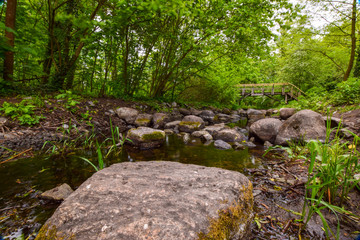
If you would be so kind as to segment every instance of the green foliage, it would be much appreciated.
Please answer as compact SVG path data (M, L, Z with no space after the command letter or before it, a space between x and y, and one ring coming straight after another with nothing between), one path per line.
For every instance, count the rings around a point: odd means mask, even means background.
M76 107L80 102L78 101L81 97L72 93L71 91L66 91L54 97L57 99L61 99L65 100L65 104L64 104L66 108L67 109L72 112L74 113L77 109ZM85 114L84 116L86 116Z
M360 79L358 78L349 78L347 81L341 82L337 84L336 88L333 93L331 98L332 98L334 104L337 105L352 104L359 103L360 95Z
M2 108L0 108L0 112L3 112L5 116L9 116L13 119L15 119L19 121L21 125L33 125L38 124L40 120L44 118L44 117L37 115L35 115L34 111L36 107L35 105L30 104L29 105L27 100L24 100L19 103L12 103L4 102L2 106Z

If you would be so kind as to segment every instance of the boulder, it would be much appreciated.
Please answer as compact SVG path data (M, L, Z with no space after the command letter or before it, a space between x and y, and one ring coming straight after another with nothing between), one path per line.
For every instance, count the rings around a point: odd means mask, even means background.
M155 113L152 118L153 122L153 126L155 129L164 128L165 124L168 122L169 118L167 115L168 114L162 113Z
M183 108L180 108L179 111L182 115L187 116L187 115L191 115L191 111L187 109Z
M282 124L280 120L272 118L265 118L267 119L262 119L257 121L250 126L250 136L254 136L263 142L268 141L272 143L274 143L279 129Z
M165 132L163 131L150 128L146 127L140 127L138 128L134 128L129 130L126 137L127 141L126 142L138 148L143 149L147 149L159 147L165 142Z
M296 109L294 108L281 108L280 111L280 118L284 120L288 119L290 117L296 113Z
M210 122L208 123L213 123L214 121L215 115L213 111L209 110L204 110L200 115L201 118L205 121Z
M219 113L221 114L217 114L215 118L216 122L225 123L227 123L231 121L231 116L226 114L223 114Z
M164 127L166 129L173 129L178 126L179 126L179 125L181 121L174 121L172 122L166 123Z
M226 142L222 140L216 140L214 143L214 147L218 149L225 150L232 149L232 146Z
M302 141L306 141L314 139L315 140L325 141L326 135L326 129L323 118L320 114L310 110L303 110L296 113L284 122L280 128L279 127L277 138L276 136L275 144L280 145L287 145L287 141L295 141L297 142Z
M202 118L192 115L187 115L189 116L185 116L179 125L179 130L183 132L186 132L191 133L195 131L199 130L203 128L205 124Z
M265 112L260 110L250 109L247 110L248 121L248 125L250 126L255 122L261 119L264 119L265 118L266 110Z
M213 138L208 132L203 130L204 131L196 131L191 134L191 136L198 138L200 138L205 141L209 141L213 140Z
M40 195L41 198L49 200L58 201L62 201L66 199L70 194L74 192L68 184L65 183L61 185L50 190L46 191Z
M219 123L221 124L217 124L205 127L204 130L205 131L206 131L213 136L219 132L220 131L227 128L224 123Z
M217 140L222 140L226 142L238 142L245 141L246 139L246 137L241 133L240 133L234 129L224 129L214 134L213 138L214 137Z
M152 115L148 114L139 114L136 118L135 122L134 123L137 127L141 127L141 126L145 127L149 127L151 123L152 117Z
M104 240L157 239L179 239L184 240L197 239L200 232L207 234L211 226L221 213L230 211L231 206L239 213L235 223L240 226L230 235L235 239L248 239L250 235L250 227L253 216L253 205L252 184L244 175L238 172L214 168L170 162L158 161L154 162L129 162L115 164L96 173L86 181L70 196L61 204L52 216L44 225L38 234L37 239L71 239Z
M191 108L190 111L191 111L191 115L199 116L202 112L201 110L198 110L194 108Z
M140 113L135 109L126 107L122 107L117 109L116 108L115 112L118 116L120 118L124 120L129 124L134 124L135 121L137 116Z

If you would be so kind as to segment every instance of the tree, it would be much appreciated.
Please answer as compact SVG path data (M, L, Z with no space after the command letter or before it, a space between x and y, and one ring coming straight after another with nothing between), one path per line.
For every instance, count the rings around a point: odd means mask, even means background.
M337 28L341 34L335 35L338 37L342 37L347 39L350 43L350 47L348 47L349 57L347 66L343 76L343 80L346 81L349 77L353 69L356 51L356 42L357 8L357 0L344 0L340 1L336 0L309 0L307 1L314 4L319 8L315 8L318 12L323 13L321 16L322 19L327 22L330 27ZM328 35L330 34L325 32L324 34ZM314 13L315 16L318 13ZM321 9L321 11L317 10Z
M9 45L13 48L14 48L15 42L15 35L14 33L15 29L16 15L17 4L17 0L8 0L7 3L5 21L5 37L7 38L8 44ZM5 81L11 81L13 80L14 68L14 52L15 51L12 50L5 52L3 77Z

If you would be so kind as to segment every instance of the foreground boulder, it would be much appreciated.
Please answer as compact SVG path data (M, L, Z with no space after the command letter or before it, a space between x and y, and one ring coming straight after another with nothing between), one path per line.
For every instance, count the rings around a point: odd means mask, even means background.
M271 143L274 143L279 129L282 124L282 123L279 119L269 118L265 118L267 119L262 119L257 121L250 126L250 135L255 137L263 142L267 141Z
M232 205L237 211L239 218L235 221L239 228L230 233L227 239L248 239L253 214L252 209L253 205L252 184L245 176L238 172L194 165L187 165L175 162L127 162L113 165L96 173L79 187L74 193L65 200L41 229L37 239L85 239L90 240L97 239L108 240L152 239L156 240L167 239L197 239L200 232L207 234L210 228L210 218L217 219L221 211L227 209ZM223 221L216 226L219 227L224 226Z
M165 142L165 132L163 131L150 128L146 127L141 127L137 128L134 128L129 130L126 138L129 140L126 142L137 147L141 149L149 149L159 147Z
M179 130L183 132L191 133L195 131L197 131L203 128L205 124L202 118L199 117L194 115L187 115L189 116L185 116L179 125Z
M296 113L284 122L279 129L278 134L275 141L275 144L280 145L287 145L289 141L293 141L297 142L301 141L316 140L325 141L326 135L326 129L324 121L322 115L310 110L303 110Z
M124 120L129 124L134 124L135 121L139 113L136 109L126 107L123 107L116 109L115 112L118 116L120 118Z

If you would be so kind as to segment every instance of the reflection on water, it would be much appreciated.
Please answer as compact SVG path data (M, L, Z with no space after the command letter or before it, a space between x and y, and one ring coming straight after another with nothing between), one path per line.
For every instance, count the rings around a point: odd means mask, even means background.
M53 188L62 183L68 183L71 187L75 189L83 182L94 173L94 169L87 163L79 158L79 156L85 157L92 160L96 165L96 152L88 151L84 151L69 154L64 157L54 156L50 157L46 156L38 156L34 158L22 159L13 162L9 162L0 166L0 235L6 236L10 239L14 239L22 234L26 237L37 231L42 224L51 216L57 206L44 204L37 198L38 193ZM114 156L105 162L105 166L120 162L129 161L153 161L157 160L168 161L174 161L189 164L201 165L211 167L217 167L242 172L244 168L253 168L259 166L260 162L255 156L259 155L258 151L262 152L262 149L246 150L240 151L215 149L212 144L206 146L198 139L192 139L185 145L180 138L175 135L167 137L166 142L163 147L158 149L141 151L126 147L123 150L118 156Z

